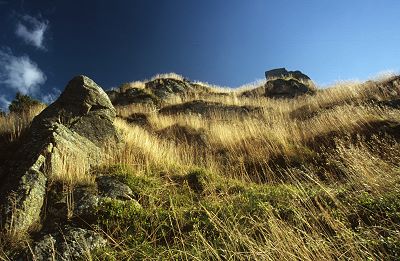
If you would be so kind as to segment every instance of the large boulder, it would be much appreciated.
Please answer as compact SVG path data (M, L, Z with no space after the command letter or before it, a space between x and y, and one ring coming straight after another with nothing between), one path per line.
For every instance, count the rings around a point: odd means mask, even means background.
M307 93L311 93L311 89L306 85L294 79L285 80L283 79L275 79L277 80L272 80L267 82L265 85L265 94L263 94L267 97L274 98L293 98Z
M158 97L162 99L166 99L176 97L174 96L187 95L196 91L193 87L188 81L169 78L160 78L147 82L146 84L146 88L150 90Z
M77 76L69 82L64 91L56 101L48 107L33 120L32 127L33 130L39 130L48 129L56 124L61 124L97 145L101 145L107 140L116 138L116 133L113 121L116 115L116 112L109 98L102 88L97 85L93 80L85 76Z
M302 73L302 72L298 70L294 71L287 71L286 68L276 68L278 69L273 69L265 72L265 76L267 80L278 79L276 78L281 78L285 79L286 78L291 78L289 77L296 79L300 81L304 80L306 81L311 79L306 75Z
M113 124L116 113L114 108L105 92L93 81L85 76L77 76L70 81L59 98L35 118L27 132L21 140L21 144L8 163L3 175L3 181L0 190L0 201L3 207L0 216L0 220L5 230L14 235L24 234L34 226L40 223L42 208L44 203L47 183L48 178L62 176L67 171L66 166L71 165L79 165L83 169L89 169L92 164L99 164L102 160L102 149L111 142L115 143L118 139L118 134Z
M245 91L242 94L242 96L247 97L258 97L281 98L292 98L306 94L310 94L314 93L314 89L312 86L313 84L308 76L299 71L288 71L284 68L278 68L265 72L266 80L265 85L256 88L251 90Z
M313 93L313 89L306 85L294 79L276 79L267 81L265 85L259 87L242 93L242 96L247 97L258 97L281 98L292 98L309 93Z

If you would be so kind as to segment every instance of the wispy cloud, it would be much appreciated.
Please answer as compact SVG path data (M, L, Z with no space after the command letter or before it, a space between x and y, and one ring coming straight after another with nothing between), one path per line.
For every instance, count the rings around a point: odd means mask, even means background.
M9 110L8 109L9 104L11 103L10 100L9 101L5 95L0 95L0 110L5 111Z
M34 94L38 89L40 85L44 84L46 80L46 76L39 68L36 63L30 60L29 56L14 56L10 51L6 51L0 50L0 83L5 85L5 86L20 92L24 94Z
M59 96L61 93L60 89L54 88L50 92L46 94L41 96L41 99L44 103L49 104L53 103Z
M15 34L23 39L27 44L31 44L39 49L45 50L44 41L44 37L45 33L48 28L48 20L40 20L37 18L28 15L24 15L18 23L16 29Z

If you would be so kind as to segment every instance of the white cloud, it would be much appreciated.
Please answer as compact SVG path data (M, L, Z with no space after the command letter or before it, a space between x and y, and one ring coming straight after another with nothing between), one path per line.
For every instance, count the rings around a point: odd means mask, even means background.
M59 96L61 93L60 89L54 88L50 92L46 94L41 96L41 99L44 103L49 104L53 103Z
M21 21L18 22L15 32L17 36L21 37L27 44L30 44L40 49L41 49L45 50L44 43L43 44L44 39L44 35L48 27L48 21L44 20L42 21L34 17L27 15L23 15Z
M7 111L8 109L9 104L11 103L10 100L7 99L5 95L0 95L0 110Z
M29 56L22 56L18 57L13 55L10 51L7 52L0 50L0 83L5 85L5 86L20 92L24 94L33 94L37 91L38 87L46 81L46 77L44 73L38 68L37 64L30 60Z

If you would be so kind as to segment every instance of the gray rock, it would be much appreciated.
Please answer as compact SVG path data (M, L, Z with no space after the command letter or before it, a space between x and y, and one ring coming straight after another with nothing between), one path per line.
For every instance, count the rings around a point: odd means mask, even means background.
M126 200L132 200L134 196L132 191L130 187L114 178L115 177L105 176L100 176L96 178L96 180L100 196L104 197L108 197L113 199Z
M267 97L280 98L291 98L311 92L310 88L304 84L296 80L292 79L287 80L279 79L275 79L277 80L268 81L265 86L265 96Z
M24 172L20 178L16 190L11 192L8 196L7 200L4 205L4 215L8 217L4 225L6 231L12 235L18 235L22 232L26 231L33 225L39 223L41 210L43 205L47 179L43 172L41 170L45 161L45 157L43 155L39 155L36 160L29 169Z
M24 260L28 259L33 260L50 261L57 260L57 259L59 255L58 251L56 249L57 241L54 236L53 236L49 234L44 236L41 240L36 243L32 251L31 256L30 256L18 259L20 260Z
M171 98L176 95L183 95L194 90L190 83L187 81L183 81L175 79L167 78L163 79L156 79L152 81L146 83L146 88L147 88L153 92L156 96L162 99Z
M310 87L294 79L287 79L289 80L281 79L271 80L267 81L265 85L242 93L242 96L249 97L259 97L280 98L292 98L309 93L311 95L314 91Z
M77 76L69 82L61 96L34 119L25 137L21 140L22 144L14 156L14 161L10 163L0 190L0 202L4 202L0 219L6 231L11 231L15 234L24 233L28 231L30 227L40 220L41 209L43 205L47 178L64 174L66 164L80 164L80 167L89 169L92 164L100 164L102 160L102 147L106 145L111 141L118 141L118 135L113 123L115 115L115 110L108 97L99 86L86 76Z
M201 100L195 100L189 102L167 106L166 106L159 110L160 114L168 115L179 114L196 114L205 116L214 115L215 113L226 114L233 114L241 116L247 116L253 112L259 112L262 110L258 107L250 106L246 106L228 105L216 102L205 101Z
M150 91L137 88L129 88L131 89L117 91L113 90L109 91L107 91L107 94L114 105L124 106L126 105L138 103L143 104L148 104L158 106L160 102L159 98L156 96Z
M271 70L265 72L265 76L267 80L271 80L279 78L283 78L292 77L300 81L305 80L310 80L310 78L306 75L304 74L300 71L288 71L284 68L279 68Z
M95 220L98 207L100 199L98 195L98 191L95 188L86 186L82 186L74 189L74 204L73 217L77 217L83 220L87 223L89 223L94 220Z
M59 183L52 185L48 193L46 213L46 229L50 231L55 228L64 223L72 220L76 223L89 224L96 221L97 215L102 203L105 200L114 199L124 201L133 201L134 195L130 187L111 176L100 176L96 178L96 185L80 185L75 187L72 192L72 207L68 205L68 199L71 195L68 195L63 188L63 185Z
M114 105L123 105L121 106L137 103L151 104L158 108L162 103L167 103L171 100L182 98L195 98L201 95L205 95L213 92L208 87L198 84L193 83L185 79L181 80L172 78L159 78L146 82L144 88L127 87L128 88L119 88L119 90L106 91Z
M77 76L70 81L63 92L58 99L35 118L32 124L32 128L37 129L41 129L44 127L50 127L57 123L64 125L67 128L86 138L95 144L99 146L103 145L105 141L117 138L113 121L116 115L116 111L106 93L92 80L85 76Z
M96 232L80 228L66 227L60 232L44 235L41 240L40 240L35 243L32 249L32 253L28 255L27 259L32 260L59 261L82 260L88 260L90 256L90 252L94 250L99 249L106 246L107 242L103 237Z

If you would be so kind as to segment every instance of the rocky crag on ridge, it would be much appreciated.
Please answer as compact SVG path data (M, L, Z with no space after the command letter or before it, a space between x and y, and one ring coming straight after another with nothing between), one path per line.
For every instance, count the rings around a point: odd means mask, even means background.
M137 103L150 103L154 105L167 104L170 99L194 99L210 96L223 96L227 94L212 91L206 86L191 82L187 79L159 78L146 82L143 88L122 88L118 91L107 91L107 93L92 80L85 76L76 76L68 83L60 97L37 116L20 139L18 149L10 155L5 163L0 174L3 181L0 187L0 200L2 204L0 219L3 230L8 234L16 237L34 233L36 239L30 258L45 259L54 254L62 261L82 253L83 249L79 247L79 236L90 243L89 247L94 248L105 245L106 241L96 233L78 225L74 220L79 219L89 223L94 219L98 208L105 199L125 200L134 201L131 189L123 183L106 176L93 177L95 181L95 186L78 186L66 193L65 188L53 181L65 174L67 165L73 162L88 171L92 166L101 164L104 155L103 149L110 144L118 144L119 136L113 124L116 113L114 105L127 105ZM165 106L159 112L160 114L191 113L200 114L205 116L216 111L246 116L251 112L257 112L258 108L246 106L230 106L199 100L194 100L180 105ZM204 135L193 130L180 129L180 125L158 134L174 137L176 131L187 140L201 140L202 145L208 145ZM75 198L72 206L68 206L68 192ZM62 237L67 238L67 243L62 241ZM68 243L75 247L69 250ZM256 95L265 96L256 91ZM282 74L278 77L286 77Z
M288 71L284 68L280 68L271 70L265 72L266 81L265 85L242 93L242 96L247 97L258 97L281 98L294 98L303 95L308 94L312 94L315 92L311 79L300 71Z
M127 151L133 153L133 165L142 167L141 159L151 161L154 152L141 152L142 137L176 148L193 149L193 159L205 159L211 155L223 174L228 176L238 172L238 165L258 183L268 183L271 176L283 182L288 182L288 176L272 176L288 168L293 169L306 164L321 164L316 166L325 166L318 157L320 147L335 149L334 140L339 138L356 139L360 136L368 140L378 137L389 137L397 142L399 138L399 124L396 117L399 107L399 76L382 81L371 81L355 86L361 93L315 104L306 102L316 100L331 90L320 90L313 97L309 77L298 71L290 72L283 68L266 72L266 83L251 90L220 93L208 86L198 85L186 79L170 78L159 78L149 81L139 88L128 84L119 90L105 92L94 82L86 76L77 76L70 81L61 96L34 119L28 129L16 140L17 144L7 157L3 157L4 151L0 152L1 159L6 158L6 162L1 165L0 176L1 230L11 237L22 238L30 244L21 255L11 253L12 259L23 260L73 260L85 257L85 253L98 249L118 252L120 248L114 248L114 240L101 231L108 228L109 222L122 216L130 228L135 227L129 237L140 243L158 228L146 227L153 216L153 187L159 189L166 182L168 188L179 193L188 186L190 194L197 203L210 188L214 191L212 176L207 172L176 169L165 171L163 161L151 166L159 168L154 183L146 179L153 173L139 169L131 172L123 170L122 164L100 166L107 155L104 150L117 154L113 162L122 162ZM294 108L284 114L288 127L294 121L315 124L314 119L341 108L365 108L369 110L386 111L392 115L385 120L371 120L357 128L321 133L304 137L304 147L297 147L298 140L294 140L293 153L260 154L259 158L252 154L255 147L262 149L267 147L265 141L280 145L268 136L276 132L272 127L282 114L278 107L293 102ZM239 128L247 129L249 123L267 134L261 138L251 137L225 144L216 139L215 131ZM127 138L125 145L114 124L115 117L122 134L133 133L138 137L135 144ZM89 182L77 180L78 176L64 176L78 171L74 166L82 167ZM154 98L159 107L143 105L148 97ZM168 192L166 203L156 210L168 208ZM145 231L145 238L137 235L141 230ZM182 119L196 120L188 125ZM267 167L270 176L262 176ZM193 227L187 226L187 233L191 234ZM219 197L225 196L216 188ZM236 96L238 102L229 99ZM166 125L163 119L170 121ZM158 240L165 240L163 235ZM118 150L120 144L123 150Z
M193 98L205 95L210 94L210 90L206 87L202 85L191 82L186 79L164 78L159 78L144 83L142 88L134 87L130 87L129 84L122 85L119 89L106 91L113 104L122 106L137 103L151 104L157 106L159 106L171 99L188 98ZM222 94L214 94L218 96Z
M92 231L77 227L74 222L69 222L68 209L72 207L75 216L82 216L95 215L96 207L102 198L122 198L126 200L131 199L129 188L117 181L109 180L104 183L105 177L96 177L96 183L98 187L92 188L79 187L70 192L75 198L74 206L68 206L67 196L62 189L55 193L49 193L52 181L66 172L65 166L69 164L80 164L82 169L88 169L94 164L100 164L103 159L102 155L103 150L109 143L118 144L119 136L113 124L116 112L106 93L92 80L85 76L77 76L70 81L61 95L56 101L35 117L30 127L23 136L20 146L7 163L2 177L1 196L2 207L1 216L2 229L11 236L22 236L28 233L34 233L39 240L33 244L32 254L20 258L32 258L36 260L48 260L53 257L57 260L67 260L81 256L85 250L84 245L90 249L103 246L106 242L101 236Z
M189 81L188 79L166 78L159 78L144 82L143 81L140 87L130 85L129 83L121 85L121 87L117 89L106 91L112 103L116 106L123 106L133 104L148 104L159 108L168 104L170 100L196 100L209 97L223 97L229 94L213 90L205 85ZM260 87L241 93L241 96L246 97L292 98L307 94L314 94L313 84L310 77L300 71L288 71L284 68L265 71L266 83Z

